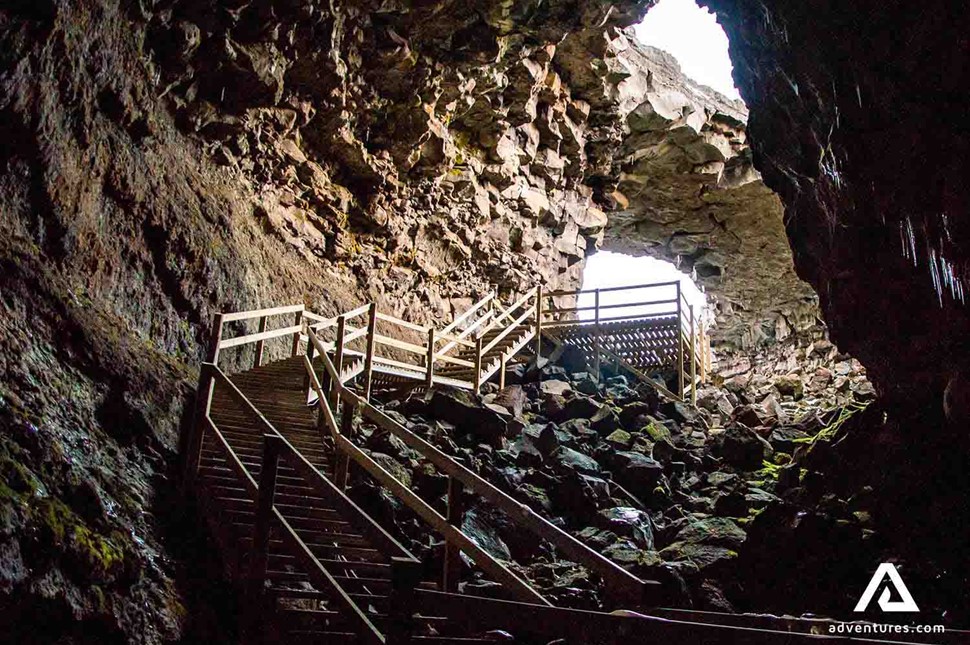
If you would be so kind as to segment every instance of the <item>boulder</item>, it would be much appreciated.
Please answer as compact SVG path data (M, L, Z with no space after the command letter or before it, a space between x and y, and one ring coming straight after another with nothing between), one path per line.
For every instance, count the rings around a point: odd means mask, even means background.
M663 472L663 466L654 459L639 452L629 451L619 451L613 456L614 474L616 478L620 483L630 487L633 494L644 491L650 491L656 486Z
M428 413L431 417L454 424L458 432L471 434L491 445L500 446L507 429L507 421L502 414L479 403L475 395L461 390L446 390L434 389L428 402Z
M636 545L643 549L652 550L654 546L654 539L652 522L649 516L643 511L630 507L614 507L599 511L598 515L599 525L603 528L608 529L620 536L632 539Z
M567 447L560 447L552 454L550 458L554 468L559 471L575 471L581 473L595 475L601 471L599 464L592 458L582 453Z
M767 441L752 430L741 425L735 424L729 427L723 432L718 434L715 439L715 452L728 463L743 470L756 470L762 466L762 462L773 454L773 449Z
M493 404L501 406L509 411L513 417L521 417L525 406L529 400L521 385L510 385L497 393L492 401Z

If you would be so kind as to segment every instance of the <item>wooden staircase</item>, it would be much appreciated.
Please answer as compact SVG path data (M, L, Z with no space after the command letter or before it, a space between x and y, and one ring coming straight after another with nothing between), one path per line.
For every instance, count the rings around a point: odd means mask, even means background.
M246 602L240 622L247 643L400 645L419 643L453 645L509 641L522 644L618 645L635 642L693 643L706 642L765 645L816 642L816 622L796 619L744 618L703 612L650 610L661 602L658 583L637 578L435 448L371 404L342 380L354 381L359 356L340 356L308 327L294 325L223 340L223 319L216 327L207 361L201 370L195 418L181 444L184 490L193 496L219 547L228 575ZM465 496L493 505L521 529L548 543L560 556L584 567L602 580L609 605L643 612L617 615L555 607L506 564L495 559L461 530ZM422 520L443 540L443 572L438 576L359 507L345 492L350 467L372 478ZM355 444L355 429L358 416L396 437L448 479L448 513L440 514ZM526 315L505 316L511 322L482 333L476 342L488 370L532 338ZM466 568L458 554L498 584L506 599L483 598L457 592ZM256 359L251 367L229 376L217 366L221 349L256 344ZM263 342L273 338L289 339L292 334L292 352L286 357L263 364ZM321 385L314 362L323 363L326 385ZM244 320L247 314L225 314L227 321ZM280 314L265 309L258 316ZM283 315L303 310L284 308Z
M395 629L395 622L408 623L409 642L449 644L491 642L461 633L459 638L442 615L395 617L393 609L403 583L394 578L411 576L410 587L437 589L437 583L423 580L423 567L405 548L371 519L334 484L335 470L333 445L319 431L317 420L307 405L303 357L294 357L214 381L209 417L213 425L203 438L195 485L209 525L219 544L231 575L258 599L258 611L263 621L256 627L264 639L292 643L338 643L383 642ZM276 461L273 503L279 517L269 523L264 562L253 556L261 487L266 484L267 431L272 426L280 438L270 442Z
M466 367L459 365L447 365L435 371L437 376L463 381L485 382L498 372L500 376L500 387L504 386L504 375L507 362L534 338L534 325L522 323L510 329L491 329L481 335L481 344L485 347L489 347L488 351L483 351L479 360L477 347L465 347L456 354L456 358L473 363L474 367Z

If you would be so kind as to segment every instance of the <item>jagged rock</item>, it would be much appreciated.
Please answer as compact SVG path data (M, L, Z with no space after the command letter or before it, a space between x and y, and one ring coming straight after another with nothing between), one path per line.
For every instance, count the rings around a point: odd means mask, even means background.
M618 451L613 457L615 477L625 485L630 486L634 493L652 490L659 480L663 472L663 466L652 458L639 452L625 451Z
M566 471L571 470L586 474L595 474L599 473L601 469L598 463L593 459L582 453L567 447L559 447L551 456L551 460L555 468Z
M716 436L715 441L715 450L725 461L738 468L749 470L754 470L760 467L763 461L769 457L773 452L771 445L754 431L741 425L732 425Z
M523 410L527 400L527 396L520 385L510 385L498 393L492 401L492 403L502 406L510 412L512 416L518 418L522 416Z
M610 530L618 535L632 539L636 545L645 550L654 550L654 540L652 524L649 516L645 512L629 507L615 507L599 511L598 516L602 527Z
M507 429L507 422L503 415L480 404L476 401L474 395L460 390L448 391L438 389L432 391L428 405L429 414L437 418L453 424L463 432L471 433L493 445L499 445Z

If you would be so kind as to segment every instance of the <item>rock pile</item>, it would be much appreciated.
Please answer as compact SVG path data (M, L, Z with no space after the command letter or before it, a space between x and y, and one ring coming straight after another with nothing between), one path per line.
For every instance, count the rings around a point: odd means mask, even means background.
M781 497L797 494L810 471L803 462L817 442L827 442L871 394L861 369L825 341L789 350L807 361L796 370L785 360L755 363L746 373L736 363L721 387L702 388L698 407L662 399L651 384L632 381L622 374L606 374L599 384L588 372L572 372L553 364L527 373L522 365L504 390L486 385L481 395L443 389L411 395L382 392L383 406L393 418L615 562L641 576L665 582L668 602L731 610L736 565L752 520L771 506L786 506ZM519 570L553 599L573 606L596 607L600 601L598 582L579 566L566 561L490 507L470 497L463 529L488 552ZM447 479L397 439L364 423L358 430L359 441L382 466L399 477L436 508L445 510ZM414 548L437 566L440 545L406 511L360 477L353 488L379 515L411 536ZM491 584L476 578L477 593L487 592ZM833 370L830 379L818 375L824 368Z

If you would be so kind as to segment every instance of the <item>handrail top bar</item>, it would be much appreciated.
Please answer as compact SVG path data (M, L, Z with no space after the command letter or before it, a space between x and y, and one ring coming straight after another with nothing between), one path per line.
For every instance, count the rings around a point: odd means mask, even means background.
M680 284L680 280L667 281L656 283L648 283L635 285L599 288L597 289L561 290L543 293L543 297L555 297L569 295L577 295L583 293L591 293L598 290L600 293L618 291L661 287L672 286Z
M495 297L495 291L491 290L486 296L481 299L457 318L440 331L443 333L449 333L466 319Z
M277 307L234 312L222 312L222 321L226 322L257 318L268 316L282 315L288 313L304 312L306 308L302 303L297 305L290 305Z
M629 308L676 303L678 299L669 299L649 301L610 304L597 306L599 309L609 309L631 307ZM594 310L598 308L595 305L580 307L571 307L567 309L547 309L545 313L554 313L562 311L579 311Z
M373 303L367 303L340 315L345 318L345 320L356 317L364 313L368 312L372 304Z
M430 328L429 326L425 326L410 322L397 317L379 312L377 312L377 318L380 320L401 326L416 331L427 333Z
M301 333L304 329L302 325L295 325L287 327L221 340L218 344L218 349L226 349L273 338L291 335L297 333Z
M496 323L503 320L511 315L511 312L521 307L532 297L538 292L538 284L527 291L514 303L504 310L502 314L495 319Z

